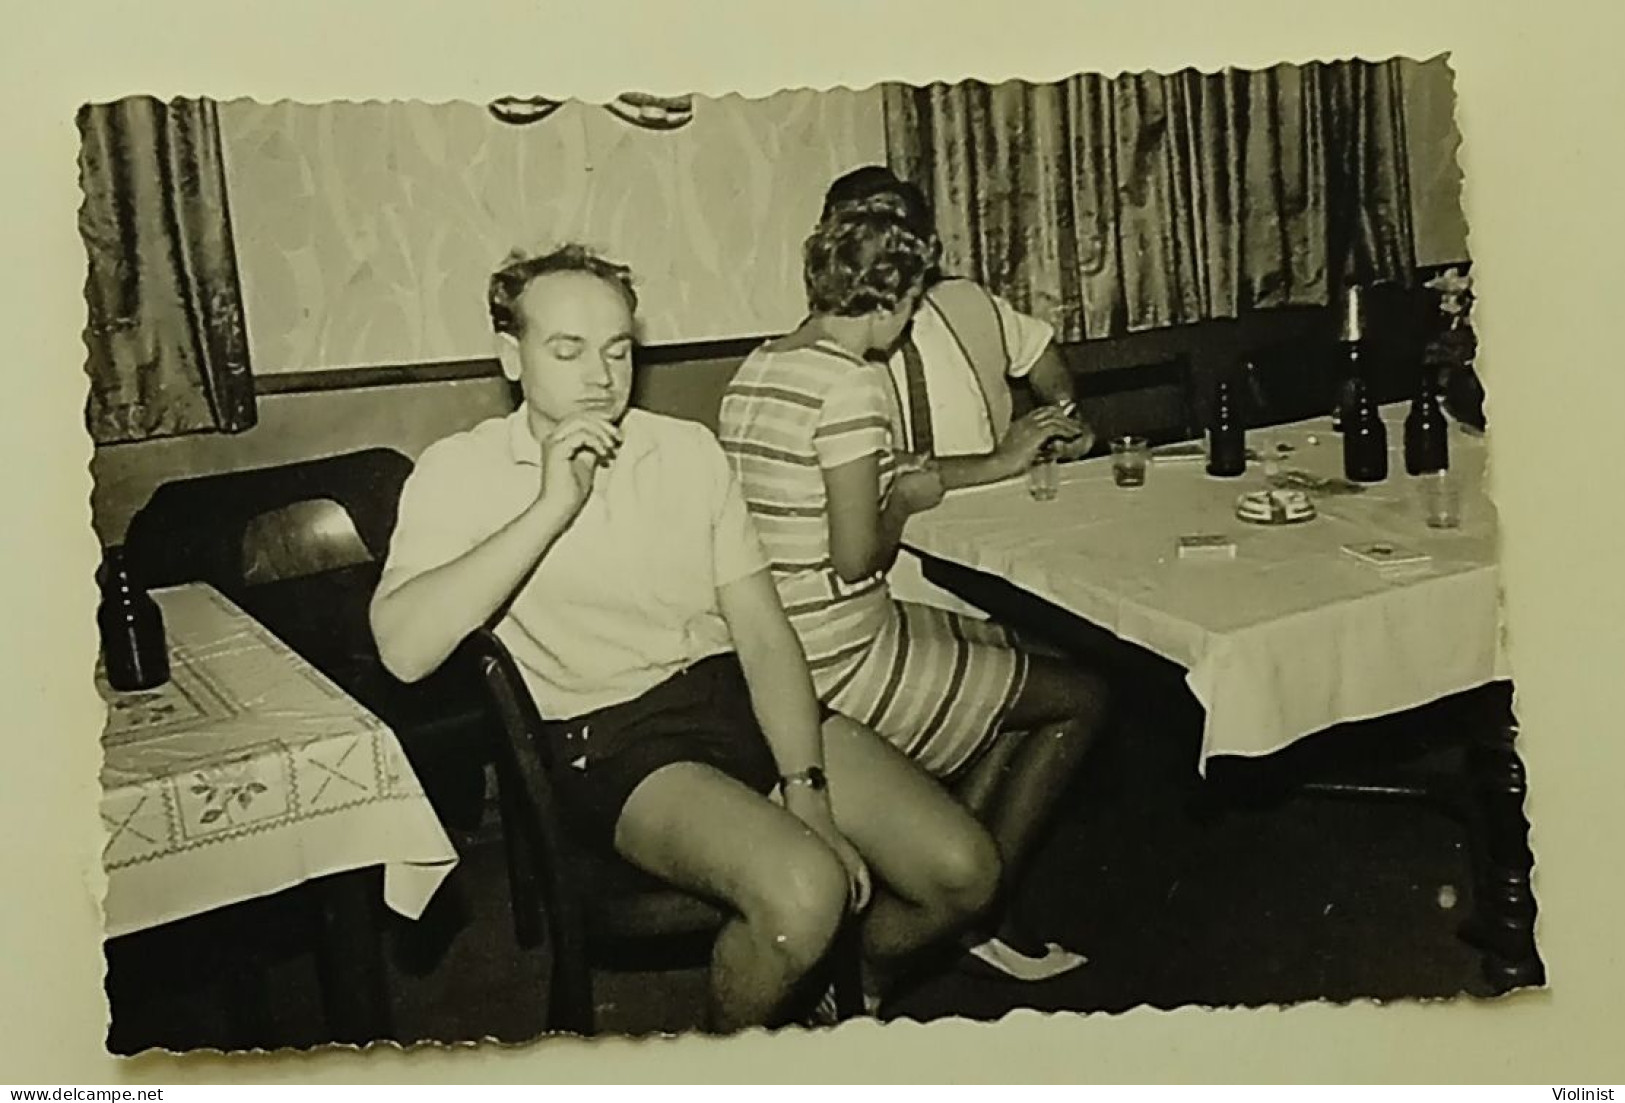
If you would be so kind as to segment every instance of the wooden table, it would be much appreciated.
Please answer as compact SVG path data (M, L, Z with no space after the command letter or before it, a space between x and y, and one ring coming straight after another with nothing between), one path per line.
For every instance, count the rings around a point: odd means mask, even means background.
M1346 723L1391 715L1508 679L1499 606L1495 510L1485 489L1483 440L1452 432L1452 475L1462 487L1464 521L1456 530L1431 530L1424 521L1418 486L1402 472L1402 408L1388 408L1391 478L1359 493L1316 493L1317 518L1301 526L1253 526L1235 517L1236 497L1293 473L1317 479L1341 475L1341 440L1323 420L1252 432L1248 443L1260 457L1240 479L1211 479L1200 460L1154 461L1145 484L1135 489L1115 486L1109 457L1064 466L1057 497L1035 502L1020 479L951 493L939 507L910 519L903 542L928 562L928 574L952 583L953 571L931 570L942 563L1012 587L1065 614L1179 666L1204 715L1199 770L1214 756L1267 757L1312 734ZM1471 785L1490 863L1479 901L1489 913L1500 979L1524 984L1537 975L1522 778L1509 717L1487 725ZM1381 540L1426 552L1432 560L1416 572L1393 577L1350 557L1343 545ZM1178 557L1180 535L1223 533L1237 545L1234 559L1198 561ZM988 586L972 586L962 595L988 606Z
M1238 479L1210 479L1200 461L1154 462L1145 485L1131 490L1114 486L1109 457L1064 466L1056 500L1034 502L1020 480L954 492L937 508L910 519L904 539L910 549L1003 579L1188 671L1188 685L1207 713L1202 755L1265 755L1334 724L1397 712L1508 676L1500 627L1495 511L1483 487L1483 442L1459 433L1454 440L1454 472L1465 494L1464 525L1452 531L1427 528L1415 488L1393 456L1394 478L1356 494L1316 496L1320 517L1306 524L1275 527L1250 525L1234 516L1237 494L1268 486L1262 462ZM1252 433L1251 445L1286 470L1321 477L1341 475L1340 438L1311 423ZM1406 578L1391 578L1345 554L1342 545L1383 539L1431 554L1427 570ZM1233 561L1185 561L1176 554L1180 535L1222 533L1237 544ZM1397 440L1402 412L1390 410L1390 440Z
M314 881L322 887L324 931L318 958L325 972L324 992L339 1040L363 1041L388 1034L378 933L370 917L376 904L355 872L383 866L383 903L399 914L416 919L458 858L391 731L238 607L207 585L192 584L153 593L164 615L171 657L170 682L147 693L115 694L98 671L98 684L109 706L102 777L103 863L109 880L104 905L106 934L111 940Z

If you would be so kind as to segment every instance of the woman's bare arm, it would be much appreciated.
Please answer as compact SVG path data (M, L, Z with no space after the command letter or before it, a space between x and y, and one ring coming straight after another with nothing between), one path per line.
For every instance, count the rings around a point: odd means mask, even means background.
M935 506L942 498L944 480L934 465L899 475L884 507L879 501L879 455L869 455L839 466L824 469L831 557L836 573L846 582L855 582L889 570L895 560L907 520L913 514Z

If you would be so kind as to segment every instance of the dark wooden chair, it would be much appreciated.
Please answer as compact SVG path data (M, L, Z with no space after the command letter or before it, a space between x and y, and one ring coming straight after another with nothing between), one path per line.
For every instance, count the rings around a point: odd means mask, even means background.
M468 643L485 683L496 723L492 727L510 870L516 938L526 948L547 945L550 974L545 1021L548 1029L592 1036L597 1028L593 990L593 968L617 968L634 959L641 950L663 950L657 961L694 965L708 960L711 943L726 917L717 906L667 885L624 862L603 858L577 844L560 823L547 761L538 744L542 719L511 655L493 631L482 629ZM832 959L839 1015L844 1018L862 1011L854 939L845 932Z
M393 729L437 813L449 826L472 828L483 814L488 719L479 682L471 667L446 669L421 683L406 686L384 671L369 627L368 608L395 526L400 492L414 465L392 449L371 449L289 464L188 477L162 485L132 519L123 542L131 572L149 587L203 581L220 590ZM272 965L288 954L316 951L331 1040L358 1042L391 1037L377 887L358 871L189 919L175 938L166 928L109 941L109 990L126 1014L164 983L145 966L190 957L198 984L230 990L221 997L232 1010L227 1039L237 1047L288 1044L271 1026L265 977ZM415 954L442 944L451 912L435 911L441 920L396 925L398 952ZM141 1024L121 1024L120 1045L153 1044ZM279 941L253 932L277 932Z
M400 493L414 466L409 458L391 449L375 448L292 463L208 474L168 482L159 487L130 522L124 542L130 565L148 585L162 586L204 580L235 599L249 586L307 576L333 569L383 561L395 526Z
M370 630L368 610L394 529L401 490L414 465L406 456L390 449L376 448L282 465L195 476L163 484L131 520L123 546L131 571L143 584L156 587L201 580L223 592L394 730L439 816L450 826L473 830L483 813L487 741L480 730L488 720L478 679L461 654L421 683L404 684L385 671Z

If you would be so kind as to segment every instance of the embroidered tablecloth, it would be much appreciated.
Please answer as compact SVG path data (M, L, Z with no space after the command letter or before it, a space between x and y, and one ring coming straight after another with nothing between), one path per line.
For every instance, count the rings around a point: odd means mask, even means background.
M1404 406L1382 411L1389 430L1391 478L1355 494L1312 493L1320 516L1306 524L1259 527L1235 518L1237 495L1269 486L1262 461L1234 480L1209 478L1201 461L1154 461L1144 487L1117 488L1109 457L1062 466L1060 494L1050 502L1033 501L1020 480L951 492L940 506L909 520L904 543L931 555L997 576L1188 669L1188 685L1206 710L1202 760L1213 754L1262 755L1337 723L1395 713L1508 676L1500 615L1495 508L1484 489L1485 441L1452 429L1452 470L1463 491L1463 524L1454 530L1429 529L1424 521L1419 483L1404 474L1401 447ZM1249 447L1272 460L1273 475L1341 476L1341 438L1322 420L1249 433ZM1426 552L1432 560L1409 577L1389 576L1343 552L1343 544L1383 541ZM1236 543L1234 560L1200 561L1178 557L1181 535L1224 533Z
M97 684L110 709L104 736L103 799L106 934L112 937L284 889L304 881L347 870L382 864L386 904L394 911L416 919L457 861L457 853L428 803L393 732L253 619L209 586L192 584L153 592L163 613L170 651L171 681L150 692L115 694L98 668Z

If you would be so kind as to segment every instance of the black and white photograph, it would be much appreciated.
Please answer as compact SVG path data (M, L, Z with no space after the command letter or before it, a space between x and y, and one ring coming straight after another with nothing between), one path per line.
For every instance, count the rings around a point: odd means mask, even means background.
M848 1022L996 1021L1021 1009L1091 1018L1139 1009L1262 1008L1326 1001L1493 1000L1548 984L1536 938L1526 797L1503 608L1498 518L1486 473L1494 381L1480 374L1453 66L1445 55L1011 80L786 90L763 98L629 91L605 103L520 89L485 103L126 96L77 113L96 572L108 1051L117 1054L840 1028Z

